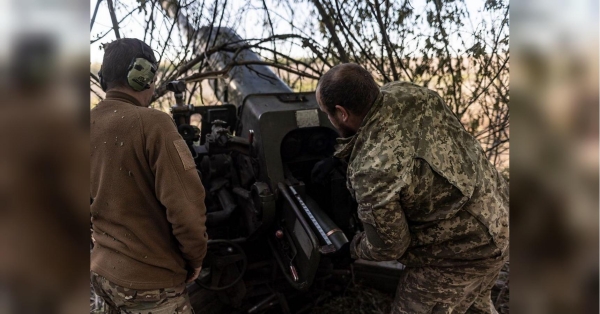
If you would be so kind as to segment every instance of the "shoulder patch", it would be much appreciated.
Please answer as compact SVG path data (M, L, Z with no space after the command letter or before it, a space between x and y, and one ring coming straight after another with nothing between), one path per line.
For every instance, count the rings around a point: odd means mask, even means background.
M173 142L173 143L177 151L184 168L184 170L188 170L196 167L195 163L186 143L183 139L178 139L174 141Z

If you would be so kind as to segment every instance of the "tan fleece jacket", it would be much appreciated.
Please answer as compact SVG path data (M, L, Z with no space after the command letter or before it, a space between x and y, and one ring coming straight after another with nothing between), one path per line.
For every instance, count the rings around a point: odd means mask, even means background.
M207 247L207 237L205 226L205 192L195 167L192 156L169 114L143 106L134 98L124 93L109 91L105 99L91 110L90 151L90 173L91 212L94 238L96 243L91 255L91 270L105 277L116 284L135 289L156 289L178 286L184 283L189 268L201 266Z

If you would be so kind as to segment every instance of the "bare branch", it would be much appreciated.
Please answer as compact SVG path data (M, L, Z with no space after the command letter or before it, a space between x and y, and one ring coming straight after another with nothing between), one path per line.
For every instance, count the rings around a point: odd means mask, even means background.
M155 27L154 18L154 14L156 3L156 1L152 1L152 5L151 7L150 14L147 24L146 22L146 27L144 33L143 41L145 42L148 34L148 32L150 29L150 25L154 26L151 31L152 32L153 31ZM176 21L176 19L173 20Z
M116 38L118 39L122 38L120 37L119 28L119 24L117 21L116 15L114 9L113 0L107 0L110 14L113 26L113 29L115 33Z
M386 26L383 21L381 16L381 12L379 8L380 6L378 0L374 0L375 4L373 5L370 1L366 1L371 8L375 16L379 26L379 30L382 36L382 40L383 44L382 47L385 47L387 51L389 62L390 60L390 68L391 68L394 81L399 80L399 76L396 68L394 62L394 58L386 30ZM384 56L382 53L382 59Z
M219 78L226 77L228 72L232 69L237 66L260 65L265 65L281 69L297 75L318 80L319 77L295 70L280 64L270 62L260 61L237 61L229 64L224 68L222 70L206 72L193 74L193 75L183 78L187 83L200 81L211 78Z
M102 96L95 90L90 86L90 91L96 95L100 100L102 100L105 98Z
M234 67L244 67L261 78L272 79L257 70L259 65L268 66L295 91L306 90L329 68L342 62L354 62L363 66L381 83L399 80L408 80L433 89L441 95L466 127L480 142L490 161L502 167L509 149L509 92L508 1L501 0L494 6L485 8L478 23L470 17L476 12L463 1L431 1L417 9L411 6L411 0L309 0L310 12L305 20L296 10L305 8L303 1L276 0L273 7L267 0L240 0L243 4L233 11L226 0L144 0L147 5L152 4L153 10L139 14L123 3L111 0L108 5L113 25L108 31L102 30L91 43L97 42L112 32L119 33L119 27L126 29L130 23L140 23L161 61L156 92L153 96L157 108L166 110L165 103L161 97L166 94L166 83L176 79L185 79L190 82L188 100L195 101L199 95L202 103L202 79L226 77ZM221 27L238 28L243 27L246 16L258 16L262 23L256 33L264 35L254 38L245 38L228 42L219 34ZM219 52L224 52L234 60L222 68L208 70L208 58ZM258 61L236 60L237 55L248 49L253 49L262 59ZM204 30L211 40L199 47L197 33L201 26L207 26ZM290 28L289 34L276 35L277 27L283 23ZM97 81L91 74L90 85L98 92ZM282 5L285 10L273 9ZM97 7L104 0L96 0ZM117 16L123 16L117 23Z
M90 31L91 31L95 22L96 16L99 8L102 1L103 0L97 0L93 15L92 16L90 26Z
M92 81L97 83L100 87L100 79L94 74L90 72L90 76Z
M345 50L340 41L338 37L334 26L331 20L333 18L327 12L319 0L312 0L318 10L323 22L326 26L331 36L332 41L335 46L337 51L338 51L340 60L345 63L349 62L349 60Z
M110 29L95 39L90 42L92 44L100 40L109 34L109 33L114 30L112 28ZM137 7L136 9L134 9L129 12L119 20L118 24L120 25L126 18L130 16L135 12L137 11Z

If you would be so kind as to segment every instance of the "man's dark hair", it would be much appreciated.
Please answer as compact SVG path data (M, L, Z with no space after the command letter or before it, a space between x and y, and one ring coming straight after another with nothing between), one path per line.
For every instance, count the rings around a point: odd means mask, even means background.
M364 115L376 99L379 93L379 88L372 76L368 71L359 65L354 63L345 63L333 67L320 78L317 87L319 94L321 104L332 114L335 110L335 106L338 105L357 115Z
M144 58L153 63L157 63L152 49L148 45L140 40L133 38L123 38L114 41L106 45L101 72L104 81L108 89L116 87L125 87L129 86L127 80L127 74L129 66L134 58Z

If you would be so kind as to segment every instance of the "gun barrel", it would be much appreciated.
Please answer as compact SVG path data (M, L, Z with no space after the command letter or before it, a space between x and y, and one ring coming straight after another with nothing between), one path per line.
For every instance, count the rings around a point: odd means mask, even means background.
M265 64L246 64L256 62L262 62L261 58L250 49L244 49L236 55L234 52L222 51L212 54L208 59L208 71L221 71L234 62L243 62L247 65L234 66L227 74L227 79L210 79L210 85L218 99L224 103L231 103L237 106L241 105L246 97L253 94L293 93L293 91ZM226 27L203 26L197 31L181 8L176 0L161 0L160 4L167 15L176 20L180 31L189 41L194 43L193 49L196 54L200 54L209 49L227 43L231 43L228 48L238 48L248 44L233 29Z
M223 79L215 79L211 81L211 86L216 95L221 101L238 105L242 105L245 98L250 95L257 94L291 93L293 92L267 65L251 63L259 63L263 61L255 52L248 48L244 48L238 53L223 51L218 52L211 55L208 60L209 70L214 71L222 70L235 63L244 63L247 65L240 65L232 67L229 71L227 77ZM227 47L234 49L244 47L247 43L230 28L224 27L210 27L204 26L198 32L198 38L199 46L209 48L222 45L228 43L233 43Z

